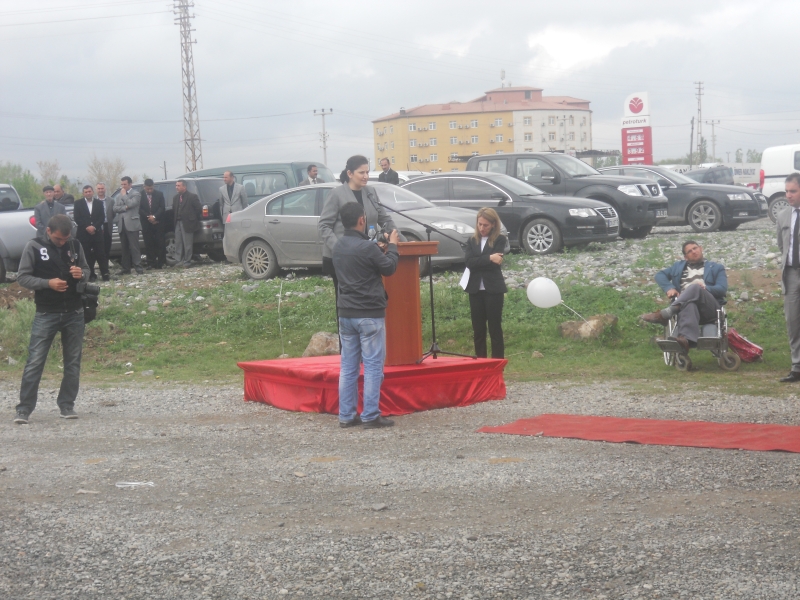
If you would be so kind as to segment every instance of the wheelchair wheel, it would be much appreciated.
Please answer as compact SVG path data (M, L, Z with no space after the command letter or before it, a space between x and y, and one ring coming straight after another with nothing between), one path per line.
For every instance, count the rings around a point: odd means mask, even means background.
M677 353L675 356L675 365L678 371L690 371L692 367L692 362L688 355L681 353Z
M741 362L741 358L735 353L726 351L721 353L718 359L718 363L721 368L726 371L735 371L739 369Z
M668 352L664 352L663 355L664 361L667 366L673 366L675 363L675 353Z

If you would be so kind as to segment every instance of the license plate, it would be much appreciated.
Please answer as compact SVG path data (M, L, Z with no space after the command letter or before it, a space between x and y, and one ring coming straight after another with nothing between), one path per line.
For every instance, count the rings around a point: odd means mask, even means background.
M218 240L223 239L223 233L213 233L212 235L212 239L214 240Z
M607 224L609 228L619 227L619 219L617 218L607 219Z
M656 210L656 218L666 218L667 216L667 210Z

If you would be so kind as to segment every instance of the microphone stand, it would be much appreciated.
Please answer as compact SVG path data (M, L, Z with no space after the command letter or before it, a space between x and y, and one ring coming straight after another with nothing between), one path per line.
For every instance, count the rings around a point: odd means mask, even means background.
M477 359L477 356L456 353L441 350L437 342L435 319L435 310L433 280L432 267L432 262L429 255L428 260L430 303L431 317L432 343L429 349L415 364L420 364L427 358L432 356L434 360L437 359L439 354ZM440 230L409 215L405 212L391 208L385 205L377 198L378 205L393 213L399 214L425 228L427 235L427 241L431 242L431 232L435 232L446 238L456 242L463 248L467 245L464 242L444 233Z

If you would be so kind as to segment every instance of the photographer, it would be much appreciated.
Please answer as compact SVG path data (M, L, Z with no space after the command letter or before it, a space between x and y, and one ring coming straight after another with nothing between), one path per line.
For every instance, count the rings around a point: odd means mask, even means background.
M19 403L16 408L15 424L26 424L36 405L39 385L49 350L57 332L61 333L63 352L63 376L57 402L62 418L77 419L74 404L79 388L80 368L84 330L84 312L82 298L77 284L88 281L89 269L80 243L71 239L72 221L65 215L55 215L48 222L44 241L38 239L29 241L24 249L18 272L18 282L22 287L35 291L36 312L32 327L27 361L22 377Z

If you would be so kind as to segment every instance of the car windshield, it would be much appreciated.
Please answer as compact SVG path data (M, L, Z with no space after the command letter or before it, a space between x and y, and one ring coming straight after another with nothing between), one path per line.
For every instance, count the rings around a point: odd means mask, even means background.
M416 194L406 189L389 184L378 183L370 185L377 191L380 202L391 209L399 211L411 210L436 207L435 205Z
M551 154L547 156L547 158L568 174L572 176L583 176L600 174L599 172L587 164L580 160L571 156L564 154Z
M196 191L202 204L212 204L219 200L220 194L220 189L224 184L223 178L215 179L197 179L196 181L197 191Z
M545 195L545 192L535 187L516 178L506 175L502 175L488 180L500 185L509 191L520 196L534 196Z
M678 184L693 184L698 182L676 171L668 170L664 170L658 173L664 177L669 179L674 182ZM626 173L627 175L627 168Z
M14 189L10 187L0 186L0 211L7 210L17 210L21 201Z
M337 181L334 176L333 172L327 167L315 163L318 170L317 178L318 182L328 183L332 183ZM298 183L302 181L308 177L307 168L303 167L301 168L296 168L295 173Z

